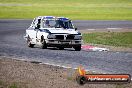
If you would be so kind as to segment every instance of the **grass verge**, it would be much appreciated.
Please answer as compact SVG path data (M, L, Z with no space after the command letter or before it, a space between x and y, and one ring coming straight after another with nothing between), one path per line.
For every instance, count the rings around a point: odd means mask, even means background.
M40 15L48 15L63 16L68 17L72 19L85 20L132 20L132 1L130 0L54 0L33 0L0 0L0 18L33 18Z
M84 43L87 43L100 44L113 46L128 47L132 48L132 32L104 32L102 33L91 33L83 34L83 37Z

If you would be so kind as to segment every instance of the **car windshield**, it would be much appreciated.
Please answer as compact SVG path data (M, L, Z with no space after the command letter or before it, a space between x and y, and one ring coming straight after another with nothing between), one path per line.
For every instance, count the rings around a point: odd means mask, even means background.
M70 20L65 20L67 21L61 20L44 20L44 24L43 27L46 28L60 28L69 29L73 29L73 26Z

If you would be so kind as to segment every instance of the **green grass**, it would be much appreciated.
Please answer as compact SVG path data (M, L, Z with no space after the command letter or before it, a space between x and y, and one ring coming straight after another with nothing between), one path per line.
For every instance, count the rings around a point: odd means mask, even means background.
M10 86L8 87L11 88L18 88L16 84L15 83Z
M101 44L105 45L116 46L124 47L128 47L132 48L132 32L120 32L122 33L114 32L103 33L105 32L101 33L93 33L83 34L83 39L85 43Z
M40 15L46 15L63 16L68 17L72 19L85 20L132 20L132 0L0 0L0 18L33 18Z
M9 84L0 80L0 88L18 88L16 83Z

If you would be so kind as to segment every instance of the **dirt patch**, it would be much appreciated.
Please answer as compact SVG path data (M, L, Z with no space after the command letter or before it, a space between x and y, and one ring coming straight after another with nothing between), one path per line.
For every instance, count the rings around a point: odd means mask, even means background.
M75 78L75 74L76 70L71 69L67 69L55 66L48 65L28 62L29 61L24 61L16 60L11 58L0 56L0 88L9 88L9 86L13 84L14 85L18 87L16 88L118 88L131 88L132 86L131 84L116 85L114 84L85 84L84 86L80 86L80 85L76 83Z

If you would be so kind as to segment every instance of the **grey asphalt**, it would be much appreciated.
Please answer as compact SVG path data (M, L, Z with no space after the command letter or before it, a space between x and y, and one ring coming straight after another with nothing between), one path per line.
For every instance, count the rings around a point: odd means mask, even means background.
M130 52L101 52L83 51L75 51L72 49L59 50L55 48L41 49L37 46L34 47L36 48L28 48L26 44L26 42L23 38L23 37L25 33L25 29L28 28L31 22L31 20L0 20L0 55L3 56L3 55L13 57L15 58L41 62L46 63L63 66L66 66L75 68L81 65L85 67L87 70L99 72L110 73L124 73L131 74L132 76L132 53ZM79 29L84 30L82 29L89 28L87 29L94 27L98 29L98 27L118 27L132 28L131 23L132 25L132 21L74 21L75 25L77 25ZM123 22L125 26L121 26L123 25ZM111 26L108 25L111 24ZM91 23L93 22L94 24Z
M116 30L116 28L119 29L117 28L128 29L132 29L132 21L106 21L108 20L105 21L101 20L89 21L85 21L75 20L77 21L73 21L73 22L77 28L82 30L89 29L106 29L107 31L108 28L112 28Z

